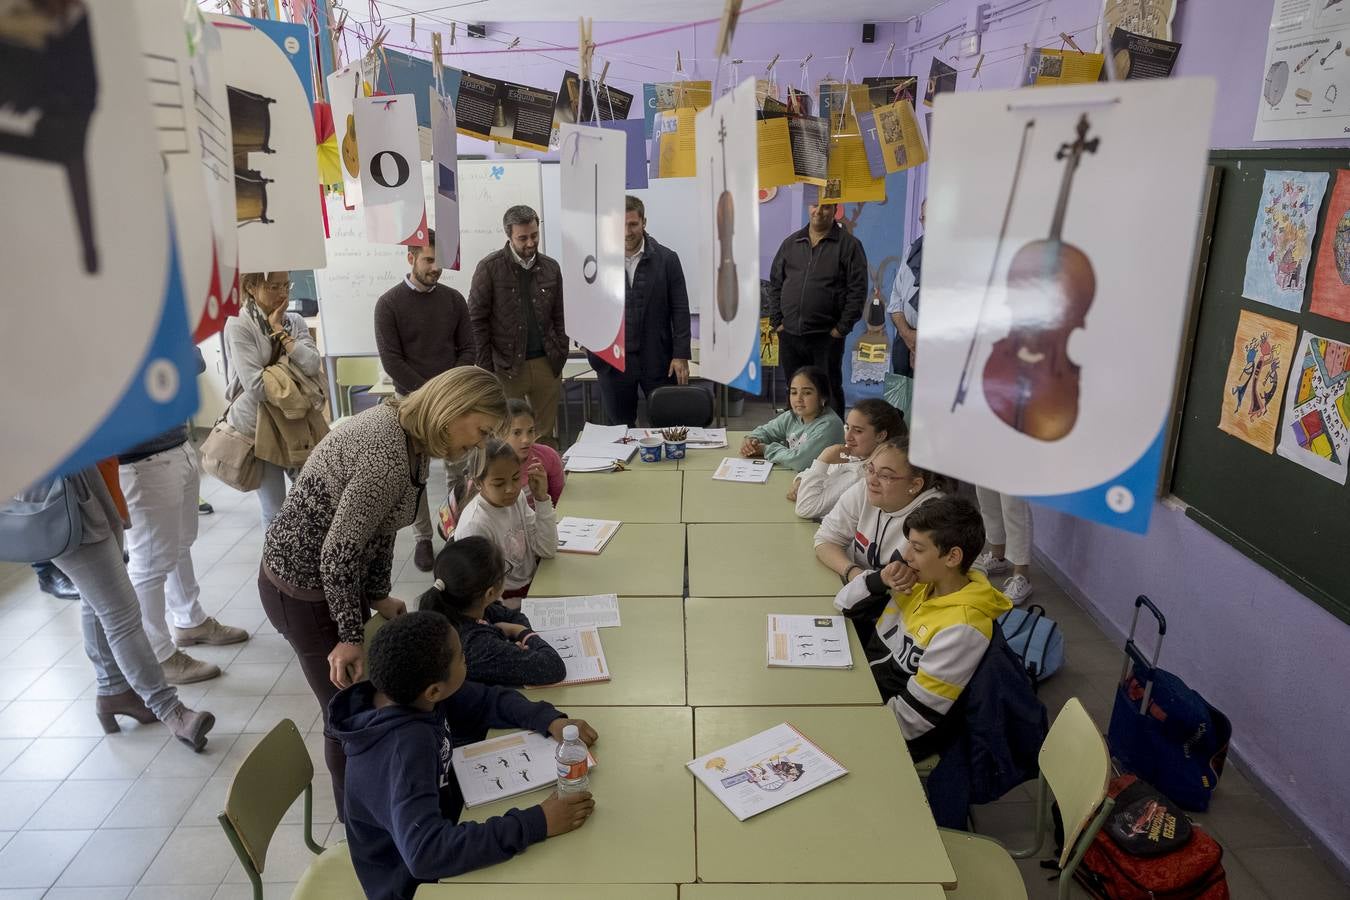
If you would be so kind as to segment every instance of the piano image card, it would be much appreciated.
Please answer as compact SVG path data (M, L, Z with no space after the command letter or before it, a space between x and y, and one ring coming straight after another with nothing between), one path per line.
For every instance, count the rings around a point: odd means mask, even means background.
M6 189L0 216L0 266L7 300L0 335L0 376L10 388L0 393L0 416L11 424L0 459L0 497L8 497L48 474L72 472L186 421L197 407L196 365L156 131L134 7L88 1L56 4L21 2L0 4L0 182Z

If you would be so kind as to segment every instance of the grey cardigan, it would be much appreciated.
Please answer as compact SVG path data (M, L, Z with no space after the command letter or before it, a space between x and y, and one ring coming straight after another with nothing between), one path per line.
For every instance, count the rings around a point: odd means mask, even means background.
M227 392L227 398L237 392L238 396L229 408L227 416L228 424L249 437L255 436L259 404L266 400L261 373L271 360L272 342L249 314L245 312L227 319L224 330L227 357L231 370L231 380ZM296 340L289 355L291 362L307 375L318 378L322 369L321 357L302 317L294 313L287 313L285 320L287 332Z

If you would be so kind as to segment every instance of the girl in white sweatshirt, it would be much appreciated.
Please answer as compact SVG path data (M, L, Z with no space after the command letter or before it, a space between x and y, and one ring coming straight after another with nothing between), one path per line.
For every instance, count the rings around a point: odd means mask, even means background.
M547 475L541 467L530 473L526 490L522 489L519 459L512 445L490 437L482 452L481 461L472 477L478 493L463 507L454 532L454 539L475 535L485 536L501 549L506 569L503 600L509 608L518 609L520 599L527 594L540 557L551 558L556 555L558 544L556 516L548 490ZM528 499L532 496L535 504L532 510Z
M833 509L823 520L815 535L815 552L818 559L838 575L845 584L859 575L882 569L900 558L907 544L904 534L904 519L915 509L928 500L950 491L952 486L947 478L912 465L908 457L908 434L887 440L877 448L863 467L864 477L845 492ZM906 568L903 574L911 585L895 584L891 588L903 590L913 584L913 572Z
M863 477L863 465L879 445L890 439L908 433L902 412L881 398L868 398L860 401L849 410L845 420L844 442L825 449L809 468L798 474L786 498L795 502L795 513L801 518L820 519L831 511L843 493Z

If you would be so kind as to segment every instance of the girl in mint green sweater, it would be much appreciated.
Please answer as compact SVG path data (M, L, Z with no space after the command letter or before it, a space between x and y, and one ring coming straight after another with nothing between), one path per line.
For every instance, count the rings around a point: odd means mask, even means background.
M760 457L798 473L809 467L812 461L826 448L843 442L843 423L836 413L829 408L829 384L825 372L816 366L804 366L792 374L789 389L790 408L771 421L753 430L745 439L740 450L741 457L752 458Z

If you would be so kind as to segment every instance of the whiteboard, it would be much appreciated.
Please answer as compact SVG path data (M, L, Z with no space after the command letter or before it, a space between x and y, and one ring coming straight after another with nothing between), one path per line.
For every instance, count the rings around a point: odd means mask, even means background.
M408 273L407 248L400 245L372 244L365 239L364 212L344 210L341 195L330 195L327 200L330 236L327 241L328 267L315 271L326 356L332 357L377 355L372 319L378 297L395 285ZM512 205L526 204L538 211L543 207L538 160L460 160L461 270L444 270L441 281L467 297L474 269L482 258L503 246L506 240L501 223L504 212ZM422 174L429 224L435 228L431 162L422 162Z

